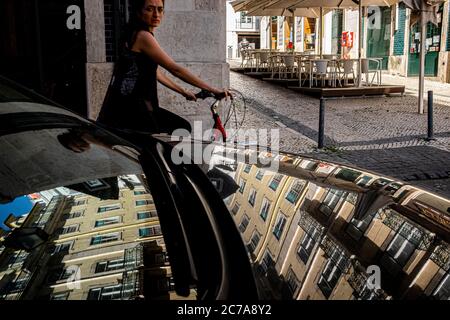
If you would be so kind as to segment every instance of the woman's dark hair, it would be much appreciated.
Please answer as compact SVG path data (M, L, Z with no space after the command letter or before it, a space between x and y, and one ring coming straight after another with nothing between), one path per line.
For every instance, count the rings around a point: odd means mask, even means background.
M124 36L124 45L131 47L134 42L136 33L142 30L148 30L148 26L141 21L139 15L144 7L146 0L130 0L130 6L129 21L125 29ZM162 0L164 6L165 4L165 0Z

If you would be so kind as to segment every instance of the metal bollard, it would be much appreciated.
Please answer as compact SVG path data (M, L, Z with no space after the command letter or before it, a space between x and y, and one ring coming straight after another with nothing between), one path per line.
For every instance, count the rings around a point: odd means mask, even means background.
M434 135L434 119L433 97L433 91L428 91L428 129L427 138L426 140L430 141L435 140Z
M324 140L325 120L325 99L322 97L320 100L319 122L319 128L318 147L319 149L323 149L324 147Z

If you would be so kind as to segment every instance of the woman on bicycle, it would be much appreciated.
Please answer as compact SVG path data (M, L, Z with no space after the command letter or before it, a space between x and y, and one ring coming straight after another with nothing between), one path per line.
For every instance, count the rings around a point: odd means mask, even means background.
M178 78L191 85L210 92L218 99L225 98L231 95L228 90L222 90L210 86L185 68L176 63L160 46L154 35L154 31L160 24L164 16L164 0L132 0L130 20L124 34L123 51L116 65L110 85L98 119L100 123L119 129L125 129L149 132L165 132L186 126L187 122L177 117L168 118L172 114L159 107L157 88L157 82L182 95L189 101L197 101L195 95L179 86L165 75L158 67L162 67Z

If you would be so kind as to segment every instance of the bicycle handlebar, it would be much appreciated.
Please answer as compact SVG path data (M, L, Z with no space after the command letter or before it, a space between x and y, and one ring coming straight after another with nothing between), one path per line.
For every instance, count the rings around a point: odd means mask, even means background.
M197 99L201 99L204 100L208 98L215 98L215 95L209 91L205 90L203 90L201 91L195 95Z

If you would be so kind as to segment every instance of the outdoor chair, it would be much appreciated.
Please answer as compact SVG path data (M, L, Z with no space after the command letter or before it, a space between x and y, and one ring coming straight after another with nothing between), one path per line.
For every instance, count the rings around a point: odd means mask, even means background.
M262 69L262 66L266 66L264 67L269 68L269 57L270 53L266 51L262 51L258 53L259 55L258 63L256 71L257 73L261 67Z
M364 75L365 73L366 85L368 86L372 86L376 76L377 78L377 84L381 86L381 63L379 59L373 59L367 58L365 59L361 59L361 77L363 73ZM371 68L370 67L370 62L372 62L376 63L376 67L375 69ZM372 78L370 80L370 74L373 74Z
M296 69L295 62L295 56L293 55L283 55L282 58L282 63L280 69L279 77L288 78L288 75L290 75L290 79L291 77L292 79Z
M240 53L241 55L242 62L241 63L241 68L245 68L249 66L250 64L250 69L253 65L253 56L249 50L245 49L241 49Z
M310 71L311 61L306 59L303 57L299 57L298 60L298 73L299 83L299 87L303 87L304 85L307 80L311 81L310 76Z
M320 78L321 82L321 87L325 86L326 78L327 78L328 70L329 60L324 60L322 59L318 60L314 60L312 61L313 65L312 75L310 83L310 88L315 79L316 86L318 86L318 81Z
M339 75L340 83L343 79L344 85L344 86L348 86L349 80L349 75L351 75L355 86L356 80L356 78L354 64L355 66L355 60L343 60L341 61L340 62Z

